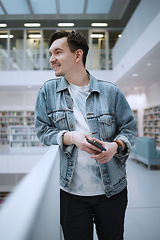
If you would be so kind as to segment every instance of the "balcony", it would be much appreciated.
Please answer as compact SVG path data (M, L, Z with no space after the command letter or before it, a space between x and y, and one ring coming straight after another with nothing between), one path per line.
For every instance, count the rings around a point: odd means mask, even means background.
M50 58L48 49L42 49L44 50L36 49L16 50L12 50L8 51L3 49L0 49L0 71L26 71L41 70L39 71L46 70L52 70L52 69L49 62L49 58ZM112 69L112 61L111 52L110 50L100 49L94 49L96 50L89 51L89 52L86 64L86 68L92 70L107 70Z

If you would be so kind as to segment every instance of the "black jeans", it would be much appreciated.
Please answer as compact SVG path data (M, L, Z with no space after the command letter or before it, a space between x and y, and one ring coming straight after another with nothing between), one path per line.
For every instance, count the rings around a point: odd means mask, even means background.
M124 222L125 212L127 204L127 187L122 192L109 198L104 195L94 196L89 197L87 196L79 196L67 193L61 190L60 204L61 208L61 216L60 214L61 219L61 223L64 235L65 240L93 240L93 223L95 223L98 237L99 240L122 240L123 238L124 226Z

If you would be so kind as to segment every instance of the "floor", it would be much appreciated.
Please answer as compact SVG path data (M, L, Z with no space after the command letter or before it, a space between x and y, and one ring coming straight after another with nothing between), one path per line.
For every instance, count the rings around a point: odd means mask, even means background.
M125 222L125 240L160 240L160 169L153 169L149 170L143 165L139 164L134 161L129 159L127 164L128 186L128 197L129 199Z
M145 166L132 160L128 159L127 165L128 185L128 197L129 201L126 213L125 223L125 227L124 240L160 240L160 170L150 170ZM94 236L94 240L98 240L95 232Z

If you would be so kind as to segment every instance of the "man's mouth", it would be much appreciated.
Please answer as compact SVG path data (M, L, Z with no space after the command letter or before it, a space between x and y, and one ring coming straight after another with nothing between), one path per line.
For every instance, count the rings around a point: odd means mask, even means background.
M59 63L53 63L52 65L53 69L57 67L60 67L62 65Z

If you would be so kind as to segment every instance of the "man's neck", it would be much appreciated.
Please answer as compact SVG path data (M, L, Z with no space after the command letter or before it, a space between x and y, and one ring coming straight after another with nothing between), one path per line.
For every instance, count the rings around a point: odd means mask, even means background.
M83 69L80 70L82 71L76 71L73 73L69 74L69 77L68 75L66 76L65 77L68 82L78 86L84 86L88 85L88 84L90 80L89 76L85 68Z

